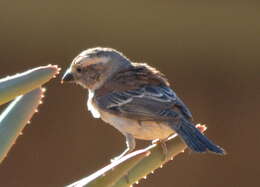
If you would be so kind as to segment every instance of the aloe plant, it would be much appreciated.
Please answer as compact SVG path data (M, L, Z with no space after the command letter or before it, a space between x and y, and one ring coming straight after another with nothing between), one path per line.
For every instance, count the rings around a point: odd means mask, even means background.
M50 79L54 77L59 73L60 69L55 65L50 65L46 66L43 66L32 69L22 73L17 74L12 76L8 76L2 79L0 79L0 105L5 103L11 100L20 95L22 95L27 93L39 87L50 80Z
M5 103L15 98L15 100L11 102L0 116L0 164L6 156L9 151L19 135L22 131L28 122L29 123L34 113L38 110L38 106L41 102L45 89L41 88L42 85L58 74L60 70L57 66L53 65L48 65L29 70L29 71L0 79L0 105Z
M144 149L136 151L128 155L119 160L114 162L99 170L91 175L69 185L66 187L128 187L134 184L139 182L142 178L146 178L148 174L153 173L156 169L160 168L167 162L172 159L177 155L185 151L186 145L178 136L173 136L164 144L167 148L167 155L165 155L162 148L158 142L158 144L154 144ZM200 131L204 132L207 126L198 124L197 127ZM129 162L134 163L129 167ZM143 153L146 153L146 156L143 156ZM110 173L114 172L113 175Z

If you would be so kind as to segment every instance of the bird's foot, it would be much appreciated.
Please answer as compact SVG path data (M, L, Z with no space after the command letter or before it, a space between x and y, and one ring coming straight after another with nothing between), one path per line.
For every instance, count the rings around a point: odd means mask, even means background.
M119 160L129 153L130 152L129 149L126 149L123 153L118 156L111 159L110 160L111 163Z
M152 144L159 144L160 143L160 139L154 139L156 140L152 140Z
M156 139L152 141L152 144L159 144L161 146L163 155L162 161L166 161L168 157L168 150L166 145L165 140Z
M120 155L111 159L110 160L111 163L117 161L121 159L124 155Z

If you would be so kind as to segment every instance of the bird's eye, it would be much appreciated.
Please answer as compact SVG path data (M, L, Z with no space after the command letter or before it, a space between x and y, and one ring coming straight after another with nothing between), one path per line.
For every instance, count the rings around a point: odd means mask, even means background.
M82 72L82 68L78 67L77 66L76 70L79 74L80 73Z

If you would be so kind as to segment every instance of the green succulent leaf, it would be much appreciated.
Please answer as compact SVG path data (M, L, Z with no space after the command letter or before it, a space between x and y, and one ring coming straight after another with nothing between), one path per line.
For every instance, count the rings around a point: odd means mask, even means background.
M128 171L136 165L141 160L149 155L149 151L144 150L140 150L135 152L134 152L117 161L115 161L103 168L99 170L91 175L76 182L72 184L67 186L68 187L84 187L82 186L89 187L99 187L103 186L108 187L112 187L115 183L118 180L122 177L126 177L126 181L127 179L127 175Z
M146 150L151 152L150 156L145 158L141 161L134 167L128 172L128 180L126 180L122 177L117 181L113 187L128 187L133 184L138 183L138 181L146 177L148 174L153 173L153 171L163 166L164 163L170 159L169 157L165 158L162 147L158 144L159 145L153 145L146 148ZM170 157L173 157L182 152L183 152L186 147L186 146L179 137L176 137L170 141L166 143L168 155L170 155Z
M25 72L21 73L15 75L0 79L0 105L10 101L11 100L20 95L26 94L27 93L39 87L48 81L57 74L59 73L60 68L59 68L55 65L46 65L48 66L43 66L32 69Z
M172 136L165 144L167 151L167 156L164 152L161 143L154 144L144 149L136 151L124 157L117 162L121 164L116 164L112 163L109 165L101 169L95 173L72 184L66 187L99 187L103 186L108 187L129 187L136 183L137 183L155 170L162 167L165 163L173 159L177 155L183 152L187 146L178 136ZM126 166L131 161L126 159L131 155L131 159L138 159L138 161L131 165L131 167ZM197 124L197 128L202 132L206 130L206 126ZM141 152L150 154L141 158L139 154L137 154ZM121 170L120 168L126 168Z
M44 89L40 88L38 88L24 95L18 97L7 106L7 107L0 116L0 163L1 163L15 142L18 137L21 133L23 129L30 120L35 112L37 111L37 108L40 103L41 99L43 95Z
M181 153L183 153L187 146L186 145L181 139L179 136L172 136L166 143L165 141L165 145L167 148L167 157L165 154L162 147L161 143L147 147L145 150L151 152L151 154L147 157L143 159L134 167L128 172L128 181L127 179L126 181L124 177L122 177L117 181L113 187L128 187L131 185L139 182L139 180L144 179L146 178L148 174L153 173L155 169L162 168L164 164L170 160L173 160L174 157ZM201 131L203 132L206 130L206 126L198 124L196 127Z

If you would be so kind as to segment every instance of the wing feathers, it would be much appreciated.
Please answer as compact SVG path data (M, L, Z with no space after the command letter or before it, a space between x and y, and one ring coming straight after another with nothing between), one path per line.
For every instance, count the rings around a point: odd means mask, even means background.
M146 86L139 89L117 92L112 92L100 97L96 98L97 104L104 109L115 113L115 112L119 115L130 117L137 117L137 116L141 119L152 119L156 120L162 118L166 118L173 117L169 111L175 107L179 107L180 111L184 113L185 116L191 116L191 114L187 108L176 95L169 87L157 86Z

